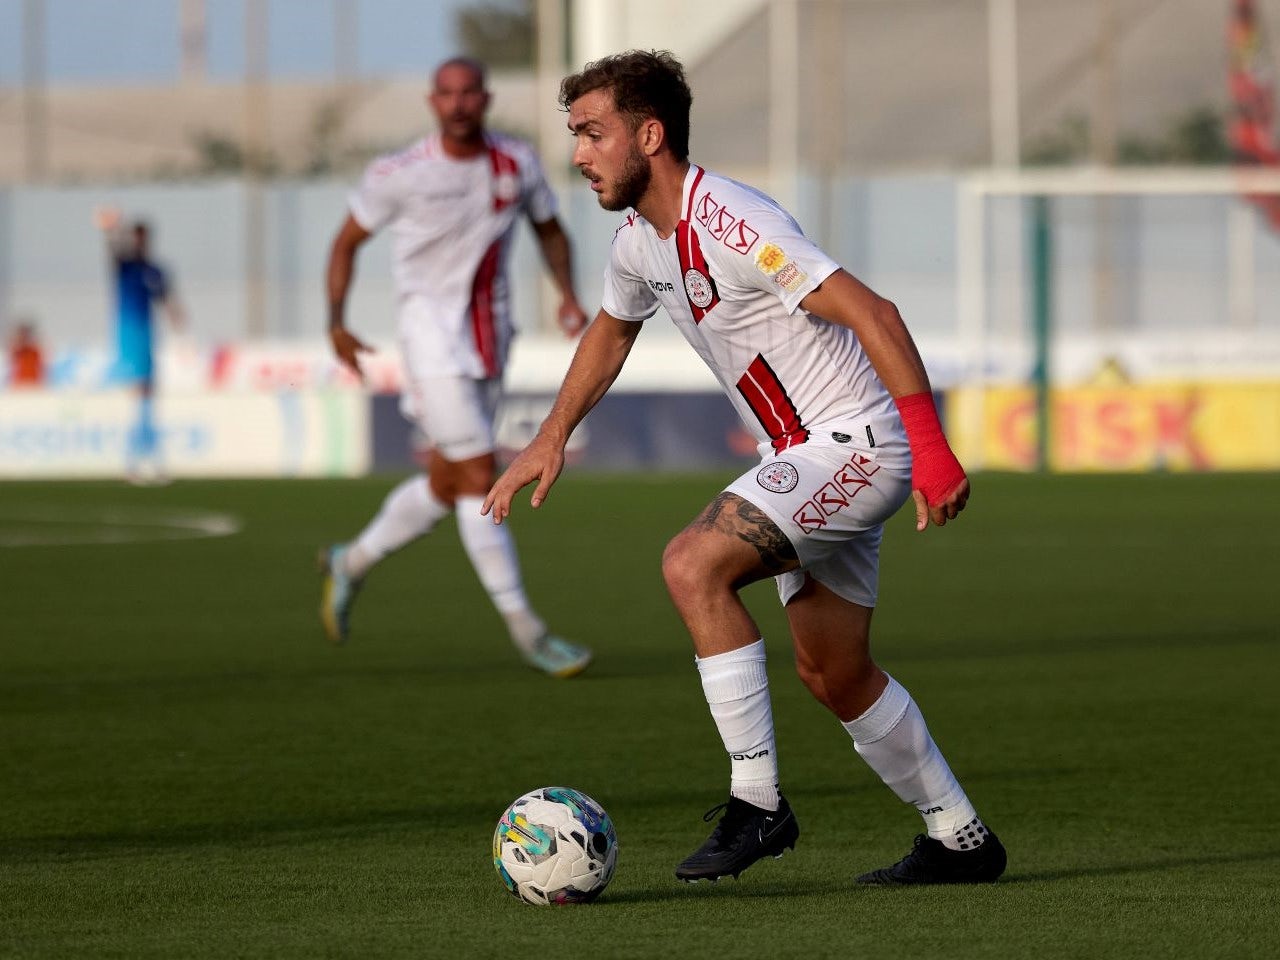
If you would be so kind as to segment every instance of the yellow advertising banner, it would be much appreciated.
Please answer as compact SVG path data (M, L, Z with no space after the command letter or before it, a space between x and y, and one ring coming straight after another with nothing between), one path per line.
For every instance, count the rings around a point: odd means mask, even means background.
M1280 470L1280 383L1198 383L1087 386L1053 389L1050 394L1049 467L1058 471L1142 471L1158 469L1185 471ZM1036 467L1037 419L1035 390L1028 386L958 388L948 393L947 431L962 462L987 469L1028 470Z

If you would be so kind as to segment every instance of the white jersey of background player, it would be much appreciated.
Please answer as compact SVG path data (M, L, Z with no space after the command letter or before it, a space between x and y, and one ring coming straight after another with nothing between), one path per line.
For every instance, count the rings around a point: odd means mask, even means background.
M555 220L557 203L531 146L514 138L487 132L484 152L463 161L449 156L439 132L370 165L360 185L349 197L350 215L371 235L386 227L391 233L392 271L400 301L399 334L412 381L449 375L480 379L497 378L503 371L513 333L506 267L517 220L523 215L536 224Z
M910 495L916 499L917 529L944 524L966 506L970 486L940 427L926 371L898 310L814 248L787 214L764 195L704 171L688 161L690 93L681 65L668 53L632 51L595 62L562 82L560 99L575 138L574 161L606 210L632 210L614 240L601 310L581 342L553 407L537 435L490 491L484 505L498 523L509 515L514 492L536 481L532 504L541 505L564 466L564 445L573 429L617 377L644 322L661 304L716 375L760 445L763 462L734 481L667 545L662 562L667 588L690 634L705 697L730 761L729 799L705 815L723 814L709 838L675 869L686 882L737 875L763 857L782 855L800 836L797 820L780 787L763 640L738 591L746 584L774 575L785 607L798 673L815 697L841 721L859 753L897 795L920 810L928 832L899 863L861 875L859 882L885 884L995 881L1006 865L1004 847L982 822L939 751L908 691L877 667L870 655L870 626L878 582L878 551L883 524Z
M398 331L406 378L405 412L414 420L428 448L428 476L413 475L389 493L378 514L353 541L322 550L322 623L334 643L346 641L352 602L362 580L381 559L428 532L456 506L463 548L520 652L531 665L553 676L574 676L590 663L591 652L550 634L526 598L513 542L481 518L480 505L496 474L494 428L504 368L513 333L506 276L507 257L517 219L527 216L562 299L558 319L567 333L576 334L586 322L573 290L569 243L555 215L556 203L531 147L517 139L487 133L482 122L490 100L481 63L459 57L439 66L428 101L439 123L439 132L372 163L349 201L350 211L332 244L327 271L330 339L337 358L359 374L359 354L370 349L345 326L345 304L358 248L379 229L391 230L394 279L399 296Z

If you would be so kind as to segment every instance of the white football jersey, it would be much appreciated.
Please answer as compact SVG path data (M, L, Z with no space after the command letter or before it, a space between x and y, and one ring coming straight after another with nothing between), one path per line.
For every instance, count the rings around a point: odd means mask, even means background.
M393 277L402 302L414 300L414 310L401 309L401 324L430 324L433 329L414 338L416 343L429 345L429 355L417 358L417 366L430 368L437 376L497 377L504 367L512 335L506 267L517 215L524 213L537 224L556 215L556 202L531 145L504 135L486 134L488 150L476 158L457 160L445 154L438 133L372 162L348 202L353 218L371 234L387 226L392 232Z
M601 305L610 316L629 321L645 321L661 306L719 380L745 425L756 438L763 458L805 442L844 443L874 451L885 466L906 468L910 463L909 447L895 406L852 330L807 313L798 304L840 267L805 237L795 220L772 199L747 186L691 165L684 184L683 219L666 241L634 210L615 234Z

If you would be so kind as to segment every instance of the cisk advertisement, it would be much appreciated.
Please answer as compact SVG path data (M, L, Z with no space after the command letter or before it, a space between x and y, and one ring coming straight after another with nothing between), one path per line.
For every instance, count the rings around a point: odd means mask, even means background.
M1049 399L1049 468L1062 472L1171 470L1188 471L1280 470L1280 383L1199 382L1054 388ZM963 388L953 391L948 402L948 433L962 461L985 469L1026 470L1037 467L1037 407L1035 391L1029 386L1009 387Z

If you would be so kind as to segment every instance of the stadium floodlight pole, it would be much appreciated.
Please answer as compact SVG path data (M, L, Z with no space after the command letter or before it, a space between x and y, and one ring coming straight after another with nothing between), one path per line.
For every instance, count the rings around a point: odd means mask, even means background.
M768 160L772 195L784 208L793 209L797 206L797 187L799 160L799 116L798 93L800 85L799 55L799 15L796 0L776 0L768 6L768 46L769 74L768 127L769 143Z
M46 103L46 38L45 34L46 14L45 0L25 0L23 8L23 66L22 71L24 131L24 179L28 182L39 181L46 176L48 164L48 129Z
M202 82L207 78L207 33L206 0L182 0L180 11L180 34L181 78L185 83Z
M820 76L838 78L832 82L819 84L815 93L817 109L816 115L825 119L816 124L815 136L816 184L819 198L815 212L816 236L823 247L830 248L835 244L835 208L832 186L842 153L845 124L837 119L845 117L843 66L846 31L844 16L845 0L825 0L816 9L815 57Z
M989 76L989 104L991 135L991 161L995 167L1018 167L1020 163L1020 134L1016 0L987 0Z
M267 78L268 19L265 0L245 0L244 144L242 170L245 198L245 334L251 340L265 337L265 200L261 166L267 159L267 141L269 128Z
M335 77L340 93L345 93L345 86L355 78L358 67L358 51L359 19L356 0L332 0L334 19L334 61Z
M563 195L568 187L571 155L567 145L565 115L553 106L557 101L560 83L566 72L569 45L567 34L569 23L565 0L537 0L534 11L535 53L535 89L537 93L537 145L547 179L556 192ZM544 275L539 283L538 316L537 329L544 331L553 331L557 328L556 318L560 297L549 277Z

